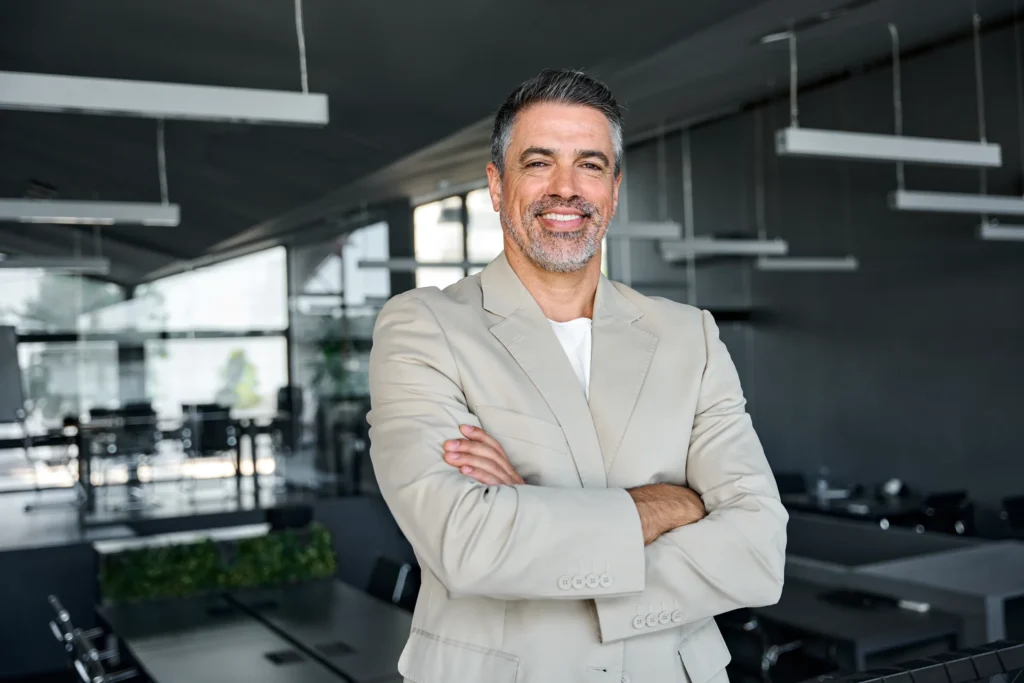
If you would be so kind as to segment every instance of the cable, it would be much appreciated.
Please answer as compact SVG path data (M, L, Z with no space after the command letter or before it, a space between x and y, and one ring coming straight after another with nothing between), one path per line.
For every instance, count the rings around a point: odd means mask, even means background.
M306 50L303 19L302 0L295 0L295 18L300 60L300 71L303 93L309 92L306 56Z
M898 29L891 22L888 26L892 43L893 65L893 94L895 123L894 121L895 133L898 137L903 135L903 120L899 40ZM897 179L897 189L901 190L905 189L904 163L900 161L896 165Z
M798 72L796 36L795 30L790 29L789 34L790 77L790 126L794 128L799 127L797 94L798 86Z
M168 182L166 168L165 139L165 124L164 119L158 119L157 136L158 169L162 203L167 206L169 202Z

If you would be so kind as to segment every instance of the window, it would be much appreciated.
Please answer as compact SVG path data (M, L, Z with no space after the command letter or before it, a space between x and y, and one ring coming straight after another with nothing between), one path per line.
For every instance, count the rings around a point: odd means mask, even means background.
M150 340L145 343L146 393L160 417L173 417L181 415L183 405L198 403L218 403L248 414L273 415L276 411L277 391L288 383L286 339L281 336L259 338Z
M465 260L465 236L462 220L462 197L450 197L445 199L419 206L414 209L414 252L416 262L446 264L462 264ZM465 270L462 265L451 266L417 267L415 275L416 287L431 286L446 287L465 276Z
M486 187L468 193L466 197L467 217L468 215L466 240L468 253L468 262L475 264L481 264L470 270L474 272L479 270L481 265L489 263L503 250L503 231L501 226L499 214L493 210L489 191Z
M161 279L137 288L137 297L148 302L148 313L137 321L135 329L150 331L251 330L285 330L288 325L286 272L286 252L282 246L207 267Z
M125 293L121 286L86 277L60 274L41 270L0 269L0 325L14 326L19 333L73 333L79 331L79 324L81 319L106 306L124 300Z

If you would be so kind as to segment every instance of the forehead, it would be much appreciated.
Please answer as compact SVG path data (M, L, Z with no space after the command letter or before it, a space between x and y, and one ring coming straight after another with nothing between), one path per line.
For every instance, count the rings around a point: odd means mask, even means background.
M607 152L611 156L613 152L611 125L606 116L597 109L588 106L547 103L528 106L516 116L509 147L512 152L535 146L558 149L570 152L575 149L598 149Z

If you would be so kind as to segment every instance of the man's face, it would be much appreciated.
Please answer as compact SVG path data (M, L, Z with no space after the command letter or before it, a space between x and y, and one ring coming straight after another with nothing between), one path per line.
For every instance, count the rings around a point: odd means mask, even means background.
M598 253L604 234L617 206L619 178L615 176L613 143L610 123L603 113L591 107L546 103L531 106L520 112L514 124L502 175L493 164L488 166L489 187L494 209L499 211L508 249L510 240L525 257L548 272L573 272L581 269Z

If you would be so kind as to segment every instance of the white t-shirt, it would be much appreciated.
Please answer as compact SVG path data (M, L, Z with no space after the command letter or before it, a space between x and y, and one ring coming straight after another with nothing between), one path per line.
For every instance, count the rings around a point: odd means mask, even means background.
M566 354L579 381L581 388L588 400L591 369L592 341L592 320L588 318L580 318L565 322L549 321Z

